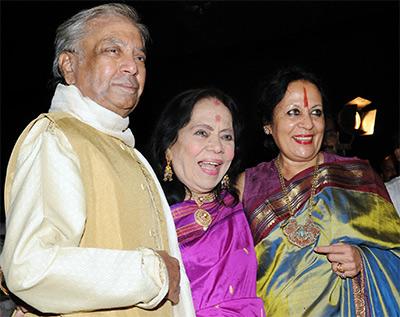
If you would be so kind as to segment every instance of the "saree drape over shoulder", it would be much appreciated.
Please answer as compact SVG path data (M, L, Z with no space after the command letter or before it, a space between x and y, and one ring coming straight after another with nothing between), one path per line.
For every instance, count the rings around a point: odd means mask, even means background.
M171 208L177 231L179 244L186 272L190 282L195 309L197 317L265 317L262 300L256 297L256 281L257 265L252 236L241 203L229 208L234 198L227 194L224 198L225 206L216 201L204 203L201 208L207 210L214 219L206 231L194 221L194 214L198 207L194 201L190 200L175 204Z
M312 219L320 230L320 235L312 245L300 248L290 243L282 231L281 225L283 221L289 218L289 211L280 186L277 170L273 162L262 163L253 168L247 169L243 203L252 231L259 263L257 279L257 293L263 300L267 316L400 316L400 219L393 206L382 182L366 161L353 158L345 158L324 152L324 163L318 167L318 181L315 199L316 204L312 211ZM363 263L363 268L360 274L353 279L342 279L333 272L325 255L319 255L313 251L316 246L322 246L341 242L357 246L361 252ZM307 216L306 209L309 197L314 168L312 167L299 173L286 183L292 209L295 213L295 218L300 222Z

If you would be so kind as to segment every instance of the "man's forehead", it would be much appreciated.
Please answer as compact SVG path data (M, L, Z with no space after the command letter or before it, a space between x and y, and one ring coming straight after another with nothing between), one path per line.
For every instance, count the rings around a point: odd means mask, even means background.
M123 30L129 30L129 27L133 29L141 36L141 31L135 22L128 18L123 16L113 15L113 16L110 15L106 16L101 16L93 18L87 22L86 26L86 30L91 33L92 32L107 34L108 33L112 33L115 29L120 28Z
M104 16L91 19L87 24L86 29L87 31L86 38L96 39L96 42L100 43L108 43L106 42L122 45L128 45L131 38L139 42L135 44L136 48L140 50L145 50L144 45L144 40L140 31L137 25L131 20L125 17L121 16ZM129 34L130 30L134 30L136 34L133 38ZM132 29L131 29L126 25L130 25Z

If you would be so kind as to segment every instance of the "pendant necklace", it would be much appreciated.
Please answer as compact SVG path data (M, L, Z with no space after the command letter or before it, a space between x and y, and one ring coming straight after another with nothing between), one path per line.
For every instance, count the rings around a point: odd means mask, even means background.
M288 190L285 183L282 173L280 164L277 157L274 162L277 169L280 183L282 191L284 195L284 199L290 214L290 218L283 222L281 226L283 232L287 237L290 243L297 246L301 248L305 247L314 243L320 234L320 230L312 219L311 213L315 205L314 199L317 185L318 175L318 158L313 172L310 197L307 203L306 211L303 213L307 213L307 217L304 224L299 224L297 220L294 216L294 211L291 206L290 201Z
M186 190L187 195L192 197L190 199L194 200L198 208L197 209L194 214L194 218L196 223L202 227L204 231L206 231L210 225L212 221L213 220L211 215L208 211L200 207L205 203L206 203L214 201L216 197L214 193L212 192L205 194L201 194L191 193Z

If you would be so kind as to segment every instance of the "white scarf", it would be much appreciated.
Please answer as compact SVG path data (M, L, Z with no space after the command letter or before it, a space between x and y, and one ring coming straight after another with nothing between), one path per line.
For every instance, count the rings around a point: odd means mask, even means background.
M58 111L62 112L66 112L72 115L81 121L106 134L120 139L125 143L133 148L135 144L134 136L129 127L129 117L124 118L117 114L98 104L89 98L83 96L77 87L73 85L65 86L67 85L58 84L54 94L49 112L54 112Z

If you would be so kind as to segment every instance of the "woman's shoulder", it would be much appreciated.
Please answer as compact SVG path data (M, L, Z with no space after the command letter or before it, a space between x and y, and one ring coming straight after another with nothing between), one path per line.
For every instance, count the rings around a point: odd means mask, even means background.
M247 169L245 171L244 191L257 191L257 188L261 189L264 191L266 187L271 187L270 184L275 179L276 173L275 167L273 160L268 162L262 162L255 166Z
M274 166L273 161L263 162L262 162L253 167L248 168L245 170L246 178L253 175L264 175L267 173L272 172L272 167Z
M361 162L368 163L368 161L354 156L349 157L327 152L322 152L324 156L324 163L347 163Z

